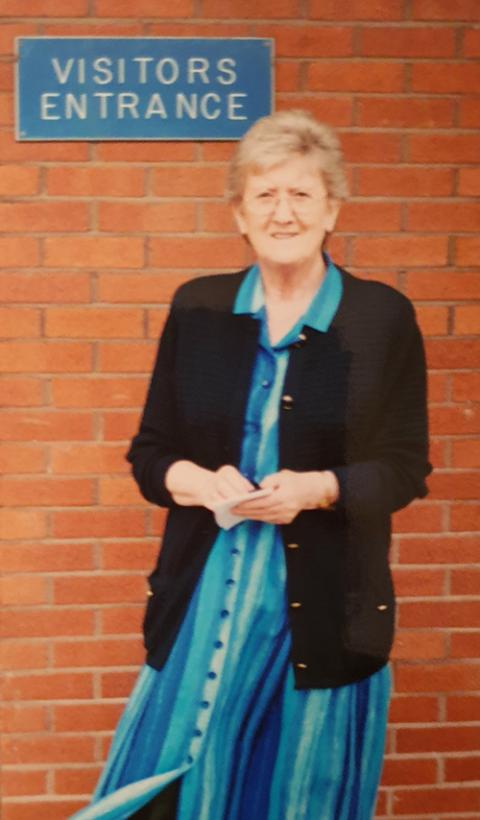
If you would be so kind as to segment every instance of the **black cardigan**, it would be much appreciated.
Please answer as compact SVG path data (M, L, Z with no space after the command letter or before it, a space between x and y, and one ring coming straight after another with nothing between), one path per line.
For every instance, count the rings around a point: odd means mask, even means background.
M332 469L340 484L340 498L334 510L302 511L290 525L281 526L287 567L287 598L290 603L291 654L297 688L322 688L347 684L373 673L386 663L394 634L394 598L388 560L391 513L427 493L424 479L428 475L425 367L422 341L409 300L382 283L360 280L342 270L343 293L339 309L326 333L304 326L302 338L292 345L281 404L279 467L299 471ZM193 279L177 291L162 337L139 432L127 455L144 498L170 509L157 566L152 574L144 628L148 664L160 669L168 657L192 594L218 530L212 514L204 508L177 506L165 486L165 472L176 459L189 459L208 469L239 463L243 418L257 343L258 322L249 316L231 314L236 294L245 272Z

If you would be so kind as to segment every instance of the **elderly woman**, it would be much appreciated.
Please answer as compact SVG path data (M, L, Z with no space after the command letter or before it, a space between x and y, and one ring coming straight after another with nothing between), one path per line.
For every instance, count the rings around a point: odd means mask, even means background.
M394 599L388 561L391 513L426 493L425 478L428 473L424 355L412 307L405 297L381 283L357 279L334 264L324 251L327 236L333 231L346 184L340 150L333 132L304 112L286 111L259 120L239 143L230 171L230 195L236 222L255 253L256 264L239 273L197 278L178 289L164 330L141 423L128 455L141 492L150 502L170 508L160 556L150 579L144 628L147 660L118 729L93 805L77 816L83 818L176 818L186 820L366 820L372 816L381 766L389 691L388 658L394 626Z

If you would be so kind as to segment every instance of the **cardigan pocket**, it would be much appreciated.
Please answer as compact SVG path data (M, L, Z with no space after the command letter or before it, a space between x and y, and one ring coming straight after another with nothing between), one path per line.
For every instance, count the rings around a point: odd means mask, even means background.
M344 644L346 648L357 653L384 658L388 657L393 643L395 624L395 600L390 582L387 589L372 595L373 590L369 591L368 597L355 593L346 594L346 613L344 633Z

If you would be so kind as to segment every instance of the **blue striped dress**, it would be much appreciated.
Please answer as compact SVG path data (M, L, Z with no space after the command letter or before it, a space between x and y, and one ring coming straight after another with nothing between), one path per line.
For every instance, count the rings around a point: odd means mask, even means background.
M116 732L110 754L90 806L74 815L76 820L124 820L174 780L182 776L177 816L180 820L371 820L382 762L390 683L387 667L361 682L332 689L295 690L290 660L290 638L286 603L284 547L278 527L246 520L228 531L220 531L193 596L171 655L161 671L144 665ZM290 348L305 323L324 333L334 316L341 297L341 279L338 271L327 257L327 273L307 312L282 340L273 346L269 342L260 275L255 265L246 276L236 298L234 312L254 315L261 323L259 343L247 407L240 470L256 481L278 469L278 409Z

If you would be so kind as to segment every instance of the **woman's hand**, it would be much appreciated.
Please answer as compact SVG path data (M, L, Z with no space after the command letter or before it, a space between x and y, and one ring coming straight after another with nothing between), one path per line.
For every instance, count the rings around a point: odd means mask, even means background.
M180 460L171 465L166 474L166 486L176 503L183 506L203 506L211 510L215 505L223 500L243 494L254 489L252 484L232 465L225 465L214 471L203 468L190 461Z
M244 502L232 510L233 513L255 520L273 524L289 524L303 510L310 509L327 508L334 504L339 494L338 482L334 473L327 471L296 472L285 469L268 476L260 483L260 488L270 488L272 493L260 499Z

